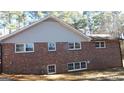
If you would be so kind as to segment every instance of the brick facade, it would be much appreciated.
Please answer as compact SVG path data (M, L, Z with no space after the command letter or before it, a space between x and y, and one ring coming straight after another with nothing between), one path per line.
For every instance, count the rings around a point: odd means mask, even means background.
M56 73L62 73L67 72L67 63L73 62L84 61L89 61L89 63L87 63L87 69L100 69L112 67L121 67L122 65L121 57L120 53L119 42L116 40L106 40L106 48L101 48L97 49L95 46L95 45L94 41L90 42L81 42L82 48L81 50L68 50L68 43L66 42L57 42L56 45L56 51L51 51L53 52L48 51L48 48L47 43L34 43L34 51L36 52L28 53L15 53L15 44L9 43L2 44L2 49L3 68L3 72L6 73L31 74L47 74L47 65L52 64L56 64Z

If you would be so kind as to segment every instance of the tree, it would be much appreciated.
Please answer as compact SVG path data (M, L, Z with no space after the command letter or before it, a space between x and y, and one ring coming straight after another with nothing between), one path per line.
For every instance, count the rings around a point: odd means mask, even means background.
M8 29L10 33L15 30L30 24L34 22L35 21L39 20L44 17L49 15L53 15L56 16L65 22L66 22L71 25L77 29L85 29L85 31L88 27L88 30L92 33L109 33L114 35L115 36L119 36L124 30L124 14L123 12L113 11L112 12L106 11L108 12L102 11L84 11L82 14L77 11L1 11L0 14L0 26L4 28L4 29Z
M11 26L10 28L11 20L11 16L12 16L11 12L7 11L1 11L0 15L0 19L1 19L3 25L7 27L6 28L10 29L9 30L9 33L11 33Z
M77 29L81 29L86 27L86 19L83 15L76 11L63 11L65 12L61 11L58 11L54 12L50 12L47 14L56 16L61 19L65 22L66 22L71 25Z

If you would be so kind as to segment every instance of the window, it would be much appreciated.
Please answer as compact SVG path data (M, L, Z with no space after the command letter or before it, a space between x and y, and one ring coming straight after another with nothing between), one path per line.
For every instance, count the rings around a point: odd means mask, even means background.
M68 70L73 70L74 68L73 63L69 63L71 64L68 64Z
M15 44L15 52L18 53L29 52L33 52L34 50L34 44L32 43L28 43L26 44Z
M86 68L86 62L81 62L81 68Z
M99 42L95 42L95 46L98 47L100 46Z
M105 47L105 42L101 42L101 47Z
M33 51L33 44L26 44L26 51Z
M23 52L24 50L24 44L16 44L16 52Z
M56 73L56 65L54 63L53 65L49 65L47 66L47 70L48 74L52 74Z
M69 50L77 50L81 49L81 43L79 42L69 42L68 45Z
M95 42L96 49L97 48L105 48L106 46L105 47L105 42L103 41L99 41Z
M69 43L69 49L74 49L74 43Z
M76 42L75 44L75 48L78 49L79 49L81 48L81 44Z
M76 63L75 64L75 69L80 69L80 62Z
M56 51L56 43L50 42L48 44L48 51Z
M87 69L87 66L86 61L81 61L83 62L77 62L69 63L68 66L68 71L76 71L80 70Z

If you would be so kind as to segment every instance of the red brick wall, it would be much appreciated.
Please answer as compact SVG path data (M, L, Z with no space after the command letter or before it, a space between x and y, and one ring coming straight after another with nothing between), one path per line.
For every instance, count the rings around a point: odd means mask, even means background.
M2 73L2 63L1 60L2 62L2 57L1 48L2 48L0 44L0 73Z
M47 65L52 64L56 64L56 72L59 73L67 72L67 63L79 61L83 61L88 60L91 62L86 65L88 65L88 69L100 69L112 67L118 67L122 66L121 58L120 55L120 51L118 41L106 41L107 48L97 49L95 47L95 43L93 42L82 42L82 49L80 50L68 50L68 43L64 42L60 43L58 42L57 44L56 51L50 52L47 48L47 43L35 43L34 45L35 49L34 47L35 52L29 53L15 53L15 48L14 50L15 44L3 44L3 72L6 73L16 73L35 74L41 74L41 70L43 69L45 74L46 72L47 74Z

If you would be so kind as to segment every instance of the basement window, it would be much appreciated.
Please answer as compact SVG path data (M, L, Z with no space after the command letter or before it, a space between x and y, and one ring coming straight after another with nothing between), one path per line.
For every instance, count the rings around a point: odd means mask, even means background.
M75 69L80 69L81 67L81 66L80 62L76 62L78 63L75 63Z
M48 74L52 74L56 73L56 65L54 64L50 65L49 66L48 64L47 69Z
M34 44L32 43L28 43L24 44L15 44L15 52L17 53L30 52L34 52Z
M68 63L68 71L75 71L87 69L87 65L86 61L82 61L80 62L76 62Z
M74 65L73 63L69 63L68 66L68 70L73 70L74 68L73 64Z

